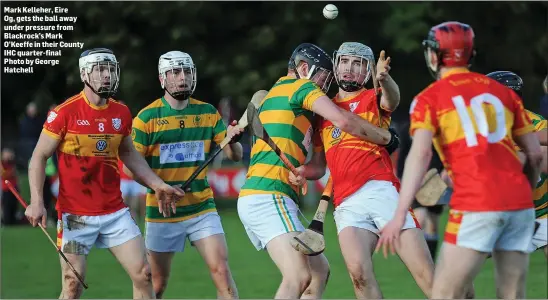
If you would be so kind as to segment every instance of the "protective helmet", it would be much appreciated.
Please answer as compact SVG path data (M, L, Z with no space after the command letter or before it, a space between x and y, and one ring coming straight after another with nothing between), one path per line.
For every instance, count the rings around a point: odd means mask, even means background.
M95 48L86 50L80 55L79 62L79 68L81 76L81 80L96 94L103 98L107 98L112 96L117 92L120 79L120 70L119 65L115 56L111 50L106 48ZM103 80L100 76L104 76L103 72L108 72L109 78L109 84L104 84ZM94 76L92 73L94 65L98 67L98 72ZM94 86L98 84L90 84L93 83L99 83L97 90Z

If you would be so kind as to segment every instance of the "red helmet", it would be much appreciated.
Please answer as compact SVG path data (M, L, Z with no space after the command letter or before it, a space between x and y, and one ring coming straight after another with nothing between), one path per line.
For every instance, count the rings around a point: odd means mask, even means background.
M429 57L427 56L428 48L436 54L439 62L438 66L455 67L468 67L472 58L474 55L474 33L472 28L470 25L454 21L445 22L431 28L426 39L422 43L424 47L427 64L429 61ZM428 67L435 73L439 72L439 67L435 69L430 66Z

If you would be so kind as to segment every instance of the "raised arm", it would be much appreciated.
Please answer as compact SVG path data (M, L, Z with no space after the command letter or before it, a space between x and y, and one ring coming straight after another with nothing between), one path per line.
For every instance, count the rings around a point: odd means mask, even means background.
M326 119L332 122L335 126L348 133L369 142L380 145L387 146L392 140L392 135L388 130L380 128L363 119L357 115L353 113L340 108L336 105L326 96L321 96L312 104L312 111L320 115Z

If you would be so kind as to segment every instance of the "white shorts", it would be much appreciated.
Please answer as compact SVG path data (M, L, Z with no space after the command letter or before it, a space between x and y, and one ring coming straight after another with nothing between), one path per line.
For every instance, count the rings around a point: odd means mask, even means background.
M338 234L346 227L355 227L365 229L375 234L379 235L379 229L382 229L393 217L397 208L399 199L399 195L395 186L389 181L370 180L353 194L343 200L341 204L334 210L334 217ZM403 229L420 228L416 219L410 210L407 214Z
M490 253L495 250L506 251L518 251L528 253L530 250L534 229L535 213L533 208L524 210L508 211L484 212L466 212L450 210L445 234L444 241L462 247L482 252Z
M113 213L104 215L94 216L80 216L67 213L62 213L62 219L58 220L57 229L58 236L57 241L57 246L65 253L81 255L87 255L94 244L98 248L111 248L122 244L136 237L141 235L140 230L131 215L128 208L126 207Z
M124 199L127 199L127 197L138 197L142 195L146 194L146 188L141 185L135 181L134 180L122 179L120 185L121 192Z
M296 231L304 231L304 228L298 217L298 209L294 201L286 196L278 194L258 194L256 195L250 195L239 198L237 203L238 213L250 240L257 250L264 249L271 240L276 237L283 234Z
M531 245L529 250L532 252L547 245L548 235L548 217L543 217L545 218L536 219L536 220L540 225L533 236Z
M185 247L187 237L191 243L217 234L224 234L224 232L220 218L217 212L210 212L190 219L174 223L160 222L146 222L145 237L145 244L147 249L156 252L183 252Z
M52 194L55 198L57 198L59 193L59 178L57 178L52 184L50 188L50 190Z

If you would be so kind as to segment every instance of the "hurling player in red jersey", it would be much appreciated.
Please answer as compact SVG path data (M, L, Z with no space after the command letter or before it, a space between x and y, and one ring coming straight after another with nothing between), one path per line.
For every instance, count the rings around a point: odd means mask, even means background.
M315 137L315 148L314 155L310 163L298 168L303 177L289 176L293 179L316 179L324 174L326 163L329 168L334 188L334 214L341 250L350 276L354 285L356 298L382 298L382 292L376 280L373 270L372 254L378 239L379 230L391 219L398 204L399 181L394 173L388 149L382 146L359 139L342 131L327 120L322 120ZM391 112L397 108L400 98L398 86L388 73L390 59L385 59L382 51L377 66L377 75L382 91L382 96L378 100L374 89L366 89L365 85L371 75L370 69L374 62L374 55L370 47L357 42L344 42L334 56L334 74L339 87L339 93L331 100L340 108L351 112L380 128L388 130L391 120ZM396 250L425 294L430 296L434 270L434 265L422 232L411 212L407 212L402 241L406 245Z
M522 102L515 92L487 76L469 71L468 67L474 52L474 33L469 25L456 22L446 22L433 27L424 43L427 66L434 75L437 81L417 95L410 107L412 146L405 165L398 209L393 219L382 231L378 247L392 247L397 243L406 212L420 186L432 153L432 141L453 183L454 191L449 204L451 210L442 247L436 268L432 294L433 299L462 298L467 287L471 284L489 253L493 252L496 267L497 297L516 299L525 297L525 281L528 263L528 250L534 231L534 214L532 198L532 189L538 180L540 163L542 159L541 149L533 127L523 108ZM523 149L527 157L526 166L523 170L513 145L513 140Z
M58 229L58 246L80 274L85 275L86 257L92 246L109 249L128 273L133 282L134 298L154 298L150 272L140 231L122 200L120 189L120 172L117 162L118 156L131 171L156 192L165 214L169 214L169 206L174 210L176 198L184 196L184 192L168 185L155 175L146 162L133 146L131 132L132 117L128 107L109 98L117 91L120 75L118 63L112 51L103 47L84 51L79 60L80 76L85 85L83 91L65 101L50 112L32 156L29 168L29 181L31 192L31 202L25 214L34 227L40 222L46 227L46 212L43 202L42 186L44 181L46 160L56 152L58 156L60 185L57 206L59 216ZM61 260L62 274L62 290L60 298L80 298L82 291L82 286L65 262Z

